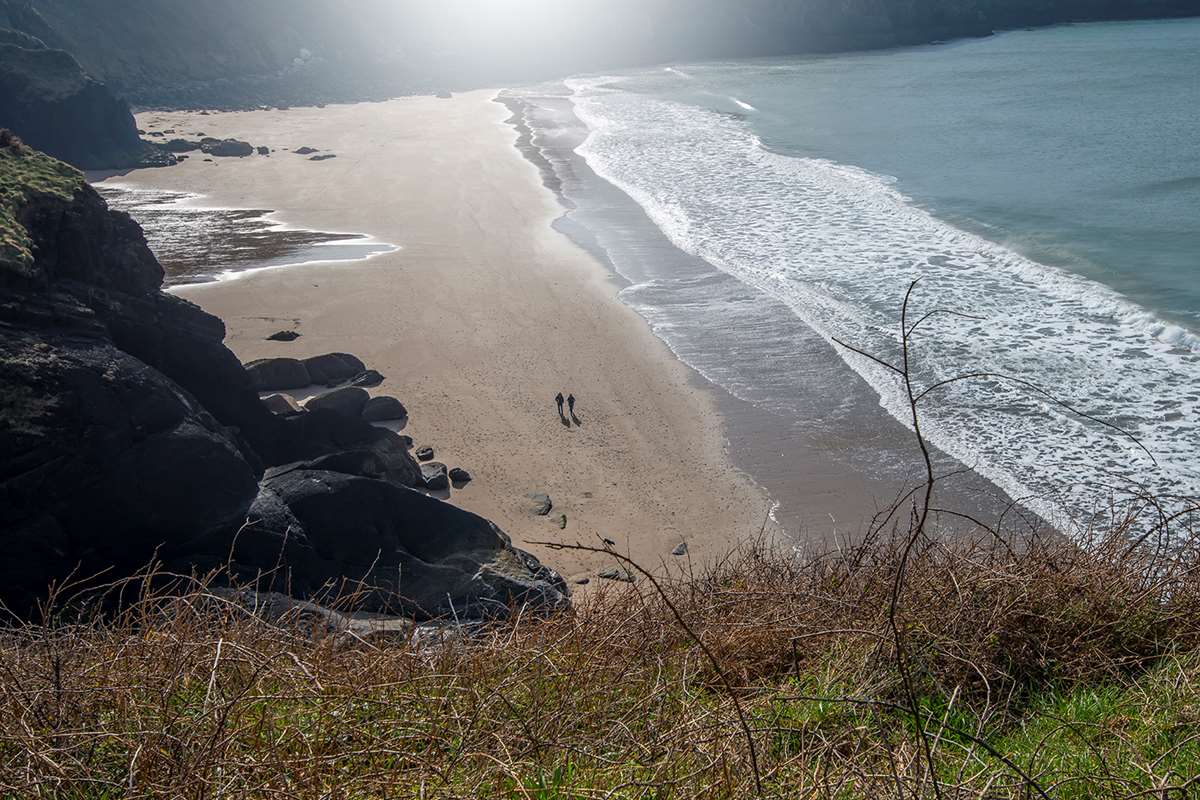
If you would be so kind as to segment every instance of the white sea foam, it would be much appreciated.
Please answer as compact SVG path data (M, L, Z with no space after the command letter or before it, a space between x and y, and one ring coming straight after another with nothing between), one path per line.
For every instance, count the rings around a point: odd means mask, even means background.
M984 379L949 385L924 407L924 427L935 444L996 482L1013 496L1062 522L1061 509L1090 509L1137 480L1162 493L1200 495L1200 441L1194 427L1200 407L1200 337L1094 281L1045 265L940 220L911 203L889 178L825 160L787 157L767 150L743 121L703 109L622 90L614 78L569 80L577 113L591 132L579 151L595 171L634 198L676 245L783 303L827 339L840 338L888 359L898 356L898 306L911 280L922 279L914 304L918 314L938 307L969 313L981 320L942 315L928 320L915 347L917 380L925 386L967 370L1012 374L1046 387L1079 411L1120 425L1146 444L1157 464L1127 437L1002 380ZM897 377L868 359L836 347L839 355L875 389L884 408L907 425L907 406Z
M744 110L751 111L757 111L758 109L754 106L734 96L730 96L729 100L731 100L737 105Z

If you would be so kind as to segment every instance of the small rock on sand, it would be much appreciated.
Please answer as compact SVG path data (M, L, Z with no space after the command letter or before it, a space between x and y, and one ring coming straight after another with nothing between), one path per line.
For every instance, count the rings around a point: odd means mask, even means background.
M425 446L416 451L415 455L418 460L423 462L432 460L435 454L432 447Z
M531 493L527 497L533 501L533 513L539 516L548 516L553 507L553 503L549 495L545 493Z
M633 577L626 569L619 567L611 567L600 571L597 575L603 579L621 582L631 583L635 582Z
M676 546L672 552L672 555L677 557L686 555L688 552L688 546L686 542L683 542Z
M287 330L279 331L267 337L267 341L287 342L291 342L301 337L301 334L295 331Z
M460 467L455 467L449 471L449 477L452 482L456 484L464 484L470 482L472 478L471 474L466 470Z
M435 491L449 490L450 486L446 465L438 462L429 462L421 465L421 471L425 484L426 488Z

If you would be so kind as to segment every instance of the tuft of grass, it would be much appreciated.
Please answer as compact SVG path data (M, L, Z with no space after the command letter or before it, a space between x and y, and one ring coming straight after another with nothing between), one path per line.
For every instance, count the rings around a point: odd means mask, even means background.
M21 210L35 197L46 196L70 200L83 185L83 174L75 168L24 145L17 136L6 130L0 130L0 264L24 273L29 271L33 263L32 242L20 219Z
M1200 563L1193 541L1163 549L1118 530L1084 549L1056 538L1031 537L1002 546L963 538L923 542L909 557L906 595L897 619L906 632L909 670L923 706L919 724L905 708L885 599L904 547L903 536L881 536L839 551L802 556L757 541L698 573L676 571L639 584L605 587L569 611L545 617L517 613L511 621L470 631L443 627L433 640L316 633L300 619L266 621L190 579L172 591L148 591L116 613L59 615L37 624L14 624L0 634L0 798L740 798L756 796L791 798L1023 798L1040 796L1011 766L1017 767L1053 798L1184 797L1200 788ZM732 683L757 751L757 782L744 729L718 667ZM921 751L923 736L931 741L933 776Z

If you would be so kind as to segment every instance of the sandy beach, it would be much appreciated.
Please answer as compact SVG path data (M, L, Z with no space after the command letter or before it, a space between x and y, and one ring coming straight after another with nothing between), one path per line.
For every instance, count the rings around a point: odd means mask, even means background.
M450 501L493 520L524 546L572 579L591 578L609 559L550 550L532 542L551 541L597 545L604 537L647 566L671 560L670 551L685 540L695 561L722 555L740 539L758 534L769 510L766 495L731 465L713 395L618 298L607 269L550 227L561 210L532 165L519 154L505 107L491 101L495 92L474 92L453 99L409 98L375 104L220 114L146 113L138 118L143 128L242 139L274 149L272 156L205 161L197 155L174 169L140 171L119 177L122 184L201 193L204 204L275 209L285 223L319 230L360 232L399 246L399 251L356 263L310 264L260 271L217 283L180 288L178 293L226 321L229 346L244 360L273 356L303 357L331 351L352 352L388 378L374 393L398 396L411 410L406 434L436 450L438 460L470 470L476 479ZM552 401L557 391L576 394L581 425L562 426ZM549 492L555 509L547 519L533 515L528 493ZM317 162L284 150L309 146L338 157ZM269 342L265 337L285 327L303 334L293 343Z

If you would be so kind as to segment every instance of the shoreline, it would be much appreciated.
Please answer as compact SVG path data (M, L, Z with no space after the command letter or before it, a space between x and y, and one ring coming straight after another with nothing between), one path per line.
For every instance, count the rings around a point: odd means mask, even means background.
M693 561L715 559L764 526L768 502L764 492L730 462L718 401L622 301L609 271L552 227L561 211L533 168L513 145L515 136L492 92L475 92L452 99L408 98L379 104L205 115L204 130L285 147L315 144L341 157L316 163L279 156L222 164L186 163L164 171L138 171L120 177L123 184L204 194L220 205L272 209L293 224L316 230L357 230L401 248L363 262L298 265L239 275L237 280L176 287L172 290L225 320L228 344L243 361L272 356L302 357L328 351L352 352L389 378L376 392L398 396L413 413L406 433L436 449L438 461L470 470L476 478L450 501L494 521L515 540L571 580L592 579L608 558L560 552L529 544L536 541L594 544L607 537L641 564L664 564L677 544L687 541ZM583 427L559 425L551 397L560 390L578 395ZM556 506L549 519L532 515L528 493L549 492ZM282 325L292 325L303 337L289 345L264 340ZM156 120L169 127L185 127L191 115L154 113ZM560 513L568 517L565 532L554 523Z
M546 84L536 88L504 91L497 101L510 110L520 152L537 168L547 190L555 193L563 210L554 227L604 264L622 286L620 296L713 395L731 441L730 455L737 467L766 489L777 505L772 518L800 544L814 542L835 545L861 537L879 510L888 506L924 474L920 451L911 431L882 407L877 392L843 360L818 333L784 305L676 246L635 199L598 173L577 150L590 132L575 114L569 96ZM939 474L955 476L939 492L957 509L972 516L1003 514L1011 501L996 484L931 445ZM951 532L967 526L952 515L941 522Z

